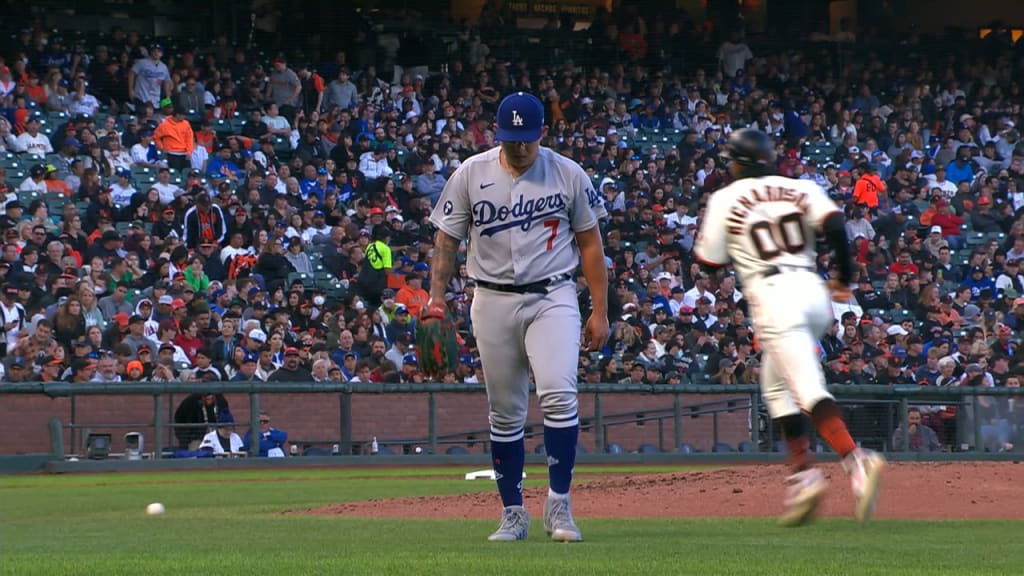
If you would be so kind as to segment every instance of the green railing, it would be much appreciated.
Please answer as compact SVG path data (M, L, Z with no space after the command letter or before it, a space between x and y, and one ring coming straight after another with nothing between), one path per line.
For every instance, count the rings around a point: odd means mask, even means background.
M243 394L249 395L250 423L252 429L259 429L260 394L285 393L338 393L341 398L341 437L339 441L342 453L350 455L353 440L351 426L351 397L360 394L422 393L428 395L428 444L435 455L440 443L455 440L451 433L442 436L438 433L436 395L455 393L482 394L484 385L431 383L408 385L363 383L191 382L137 382L72 384L61 382L46 383L14 383L0 385L0 403L9 395L38 394L54 398L83 396L132 395L153 396L152 423L138 424L155 429L155 457L160 457L166 435L176 425L165 421L167 398L174 394L207 393ZM750 441L756 452L764 439L756 419L762 405L758 387L753 385L652 385L579 383L579 393L594 395L594 414L582 416L595 435L595 451L602 452L606 446L605 433L608 427L632 421L626 413L607 414L602 405L602 395L628 393L672 397L672 407L659 410L646 417L662 423L671 419L675 449L682 443L683 419L698 415L749 409L753 418ZM914 405L950 404L959 406L957 427L962 438L968 418L964 407L972 411L973 450L982 450L982 405L969 399L981 396L1015 396L1020 390L1000 388L851 385L833 385L828 388L842 404L876 403L898 408L897 417L905 430L907 409ZM64 454L64 423L51 423L51 447L54 454ZM681 396L694 394L732 396L724 400L685 405ZM890 447L897 451L908 451L910 439L904 434L903 446ZM127 427L123 424L107 426L96 421L88 425L98 428ZM892 427L888 426L879 433L886 438L893 433ZM770 447L772 431L769 425L767 432ZM710 406L717 402L726 406Z

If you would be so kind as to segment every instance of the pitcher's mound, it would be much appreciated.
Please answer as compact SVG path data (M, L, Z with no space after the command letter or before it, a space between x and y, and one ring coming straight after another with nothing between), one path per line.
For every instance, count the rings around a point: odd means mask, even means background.
M789 469L780 465L757 465L708 470L649 475L611 475L577 483L573 490L573 511L578 518L701 517L746 517L775 516L782 512L783 483ZM1004 462L890 463L884 477L876 517L914 519L1024 519L1024 498L1020 498L1020 480L1024 475L1024 465ZM361 501L296 512L310 514L397 518L496 519L501 507L496 491L484 493ZM824 464L823 469L830 481L830 490L821 511L824 516L852 517L854 502L847 476L839 464ZM541 512L547 487L525 490L525 505L537 515Z

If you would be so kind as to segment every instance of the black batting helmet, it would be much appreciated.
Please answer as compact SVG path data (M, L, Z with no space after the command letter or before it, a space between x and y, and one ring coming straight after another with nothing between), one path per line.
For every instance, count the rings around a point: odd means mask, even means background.
M774 143L770 136L759 130L751 128L742 128L731 133L722 156L744 166L761 167L767 168L774 166L776 159Z

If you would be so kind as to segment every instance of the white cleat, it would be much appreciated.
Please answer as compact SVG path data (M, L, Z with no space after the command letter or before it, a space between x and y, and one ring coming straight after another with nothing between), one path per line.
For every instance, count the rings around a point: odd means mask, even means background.
M785 504L786 509L779 519L779 525L793 527L802 525L812 520L827 490L828 483L820 469L816 468L811 468L788 476Z
M501 522L497 530L487 538L493 542L525 540L528 535L528 531L530 523L530 517L526 509L522 506L511 506L504 508Z
M544 506L544 523L545 531L551 536L552 540L564 542L577 542L582 540L581 532L574 522L571 510L570 496L566 495L562 497L548 497Z
M852 489L856 499L855 517L860 523L868 522L875 510L879 494L882 474L886 465L886 460L882 455L871 450L858 448L843 459L843 467L850 475Z

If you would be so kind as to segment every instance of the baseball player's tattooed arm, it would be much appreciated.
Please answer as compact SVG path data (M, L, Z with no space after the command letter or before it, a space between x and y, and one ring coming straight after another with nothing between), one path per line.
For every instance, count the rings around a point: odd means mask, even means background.
M429 294L432 302L444 302L444 295L454 269L454 264L460 241L438 229L435 239L434 252L431 264L431 282Z

